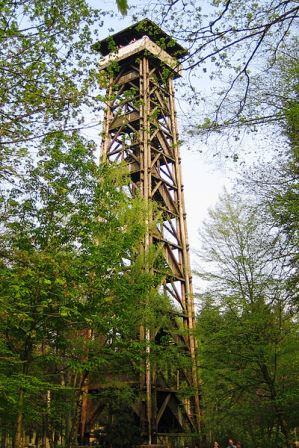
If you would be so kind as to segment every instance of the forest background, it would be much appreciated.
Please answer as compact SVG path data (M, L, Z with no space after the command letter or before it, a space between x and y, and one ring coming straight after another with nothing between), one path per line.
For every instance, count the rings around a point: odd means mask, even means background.
M126 374L130 365L139 365L144 349L131 338L147 304L148 323L154 327L169 306L155 291L160 279L143 273L144 258L137 255L144 233L145 206L140 199L130 200L120 190L125 174L95 162L101 119L97 63L99 56L91 51L92 42L145 16L150 17L191 51L184 63L185 73L177 85L178 108L184 155L190 147L196 152L196 173L187 184L186 196L193 196L190 213L207 198L207 176L201 185L192 180L210 159L234 172L227 187L203 224L194 219L200 230L200 248L197 255L199 370L202 386L206 438L210 444L215 438L222 443L227 436L238 438L248 447L289 447L296 437L298 390L298 354L296 349L298 298L298 65L296 42L297 3L292 1L235 1L193 2L176 0L159 2L105 3L105 8L96 1L1 1L1 160L1 232L0 413L2 446L24 447L34 435L35 443L70 446L77 443L78 418L84 383L88 375L99 374L109 366ZM116 386L107 390L120 414L134 399L130 391ZM88 327L97 334L108 335L101 346L90 340L87 346L81 333ZM113 445L130 446L134 440L117 433ZM162 367L170 362L167 350L155 353ZM186 361L177 353L172 353L180 364ZM152 263L156 255L151 253L145 263ZM126 270L124 260L130 260L132 269ZM87 348L89 356L81 362Z

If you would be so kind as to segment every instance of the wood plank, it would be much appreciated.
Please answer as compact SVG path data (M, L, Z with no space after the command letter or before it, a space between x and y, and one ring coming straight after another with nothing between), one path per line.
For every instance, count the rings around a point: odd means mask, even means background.
M159 410L157 416L157 424L159 424L159 422L164 412L171 397L171 394L168 394L162 404L162 405Z
M128 114L119 116L120 117L115 118L109 126L109 130L112 130L128 124L129 123L139 120L140 116L139 113L135 112L133 112Z
M134 71L131 71L121 76L116 82L117 85L120 85L125 84L139 78L139 73Z

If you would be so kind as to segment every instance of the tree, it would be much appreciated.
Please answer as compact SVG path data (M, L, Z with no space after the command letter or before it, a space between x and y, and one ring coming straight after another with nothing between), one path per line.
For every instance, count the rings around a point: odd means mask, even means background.
M299 107L298 98L285 103L284 111L286 124L285 131L288 141L287 162L281 167L282 177L280 177L280 185L278 189L274 194L272 193L273 200L272 204L268 204L275 222L283 231L287 238L291 251L290 256L294 274L291 278L290 284L290 288L298 291L298 284L299 280L298 273L298 259L299 237L298 233L299 213L299 163L299 148L298 141L299 119ZM288 74L294 81L294 91L298 97L299 87L299 66L298 62L288 68Z
M207 263L207 269L199 274L206 283L206 290L200 297L203 302L198 318L198 330L201 372L207 429L217 438L225 435L240 438L249 446L289 447L291 442L291 431L298 424L294 410L298 392L298 357L295 353L296 339L296 323L293 317L290 293L285 286L290 272L281 256L279 234L267 227L259 216L257 210L253 210L238 198L234 198L225 193L217 207L211 211L203 233L202 263Z
M97 57L90 47L102 26L108 11L92 8L86 0L47 1L33 0L1 1L0 24L0 36L1 40L0 59L1 84L0 91L0 116L1 124L0 143L1 147L0 176L10 179L18 168L20 157L36 147L40 138L54 131L79 129L97 124L96 119L91 123L86 123L87 110L93 112L98 108L97 91ZM117 1L118 9L124 14L127 8L127 1Z
M277 83L277 68L282 54L290 54L290 46L296 58L296 21L298 17L298 4L291 0L284 1L276 0L271 2L266 0L255 1L225 0L207 2L173 0L169 0L150 5L154 12L151 16L175 38L189 49L189 55L185 56L184 67L188 74L184 99L190 103L189 123L192 133L196 135L221 135L231 133L237 137L241 130L255 129L260 125L267 124L272 125L282 120L281 105L287 92L272 87ZM141 15L149 10L146 6L141 11ZM202 87L212 83L213 89ZM198 116L204 117L199 123ZM196 114L196 106L200 107ZM198 78L204 82L198 83Z
M2 203L0 286L1 383L0 387L1 405L0 411L1 425L12 439L14 433L14 447L24 447L24 434L48 439L54 443L55 433L62 437L66 446L77 444L78 419L85 382L90 375L103 375L108 366L119 373L126 371L132 363L139 365L142 358L141 346L136 341L137 330L144 315L144 306L151 290L155 290L157 278L143 270L143 261L137 257L144 236L146 210L140 198L130 199L121 187L124 181L123 169L96 165L93 156L93 147L76 133L69 135L57 132L45 138L34 162L26 165L17 185L4 195Z
M251 201L258 205L260 214L263 214L263 218L267 221L269 226L274 226L280 229L284 236L284 253L288 252L289 258L289 262L293 272L289 279L290 290L296 291L298 288L298 259L297 255L299 246L298 235L299 210L298 205L298 126L299 121L298 112L298 101L296 97L298 93L298 62L291 61L284 59L285 64L281 69L281 77L293 93L294 99L285 100L282 111L284 118L284 123L281 127L283 138L283 144L278 155L270 164L261 163L254 165L252 169L247 169L241 179L240 186L244 193L245 190Z

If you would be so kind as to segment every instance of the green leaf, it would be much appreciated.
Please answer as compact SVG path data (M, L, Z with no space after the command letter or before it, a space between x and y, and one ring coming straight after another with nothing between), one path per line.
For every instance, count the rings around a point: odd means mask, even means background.
M116 0L116 2L118 9L122 15L126 15L128 10L128 4L127 0Z

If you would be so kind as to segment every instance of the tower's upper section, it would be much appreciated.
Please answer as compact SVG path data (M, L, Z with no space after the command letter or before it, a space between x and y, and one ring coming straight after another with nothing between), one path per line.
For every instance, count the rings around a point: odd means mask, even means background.
M180 69L179 60L184 56L188 54L188 51L166 33L156 24L148 19L145 19L125 29L98 42L94 45L94 49L100 52L103 56L99 68L104 69L113 61L119 62L132 57L142 52L147 52L151 57L156 58L179 74Z

